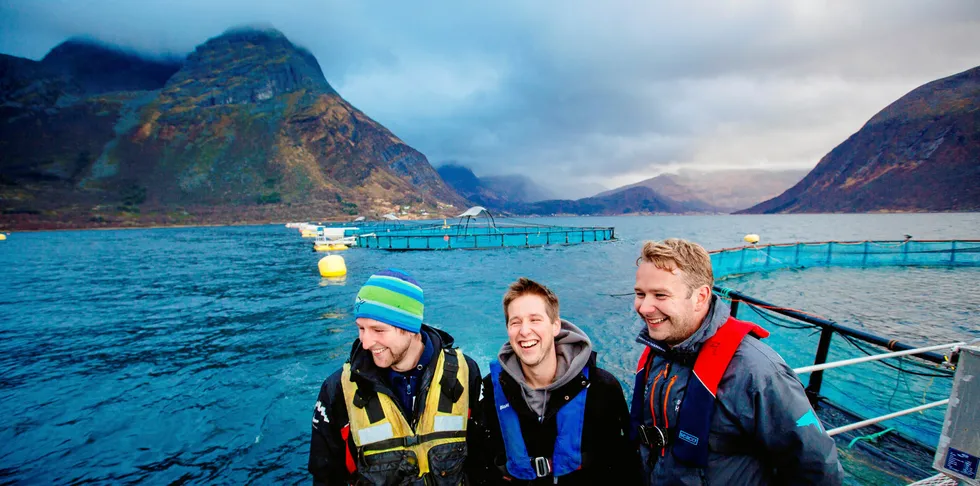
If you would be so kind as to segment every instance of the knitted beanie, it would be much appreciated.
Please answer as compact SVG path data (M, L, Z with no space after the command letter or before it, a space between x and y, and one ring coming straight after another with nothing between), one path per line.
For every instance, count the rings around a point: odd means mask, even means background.
M424 306L423 292L417 281L401 270L390 268L371 276L358 293L355 302L355 318L369 318L415 333L420 333Z

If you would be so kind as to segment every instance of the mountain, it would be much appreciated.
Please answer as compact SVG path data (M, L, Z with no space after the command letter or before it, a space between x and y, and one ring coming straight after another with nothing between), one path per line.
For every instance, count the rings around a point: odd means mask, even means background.
M918 87L876 114L858 131L823 157L817 165L803 180L778 196L748 209L744 213L855 212L890 211L980 211L980 71L978 67Z
M529 194L544 194L546 190L536 185L528 178L521 176L500 176L485 178L477 177L470 169L454 163L448 163L437 168L442 179L468 200L498 213L516 215L605 215L701 212L698 205L679 202L666 197L647 187L633 187L592 197L574 200L568 199L528 200Z
M547 199L554 199L554 195L546 189L540 186L528 177L521 175L508 175L479 177L475 175L471 169L453 162L449 162L439 166L436 170L445 182L462 196L475 204L497 211L510 211L514 203L532 202Z
M520 202L532 202L557 198L556 194L547 188L539 185L526 175L509 175L487 176L480 178L483 185L493 191L499 194L505 199L509 201Z
M612 215L662 213L670 213L674 214L696 212L692 207L662 196L652 189L645 187L633 187L610 194L574 200L556 200L540 201L532 203L517 203L509 206L510 211L519 215Z
M747 208L780 194L804 177L807 171L803 170L783 170L739 169L714 171L681 170L676 174L664 174L633 184L598 194L605 195L631 187L648 187L660 194L676 201L684 203L700 212L719 213L728 213Z
M505 196L485 184L483 180L475 175L471 169L455 163L446 163L436 169L442 180L464 198L476 205L480 205L492 210L503 210L509 201Z
M200 45L168 76L173 65L96 45L70 41L53 49L41 62L6 56L0 57L0 127L0 175L0 226L8 228L39 228L259 222L382 214L410 206L413 213L452 214L468 203L442 181L425 157L347 102L328 84L315 58L274 29L239 28L231 30ZM84 70L85 65L105 66L104 70Z
M89 39L73 38L60 44L52 49L39 63L52 72L67 76L74 80L85 94L95 94L116 91L143 90L152 90L161 88L170 77L180 69L183 60L177 59L147 59L136 53L130 52Z

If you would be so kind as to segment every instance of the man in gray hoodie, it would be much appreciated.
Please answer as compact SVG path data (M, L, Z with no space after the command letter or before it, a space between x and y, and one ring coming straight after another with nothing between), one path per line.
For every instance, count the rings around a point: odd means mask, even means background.
M760 340L769 334L754 324L731 318L729 306L712 293L713 278L709 254L698 244L678 239L669 239L662 242L646 242L637 263L634 308L643 321L637 341L646 346L637 369L631 412L640 445L646 485L701 485L705 484L746 485L781 484L840 485L843 476L834 440L826 434L814 412L797 377L778 354Z
M639 484L640 465L636 450L629 442L629 414L621 385L610 373L596 366L595 352L587 335L572 323L560 319L558 298L546 287L524 277L511 285L503 300L508 339L491 365L491 373L484 378L481 408L487 433L487 484L553 484L560 480L562 484L595 484L615 477L619 484Z

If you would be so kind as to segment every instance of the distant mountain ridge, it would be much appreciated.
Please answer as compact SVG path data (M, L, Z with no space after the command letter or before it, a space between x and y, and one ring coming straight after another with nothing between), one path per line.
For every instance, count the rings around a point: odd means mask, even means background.
M743 213L856 212L893 211L980 211L980 75L980 66L918 87L873 116L860 130L829 152L804 179L778 196L747 209Z
M634 187L601 196L596 196L574 200L556 200L540 201L532 203L518 203L510 205L509 210L515 214L524 215L613 215L636 214L674 214L697 213L697 209L663 196L648 187Z
M601 193L597 196L602 196L633 187L649 187L659 194L685 204L693 210L708 213L728 213L747 208L777 195L803 178L808 171L801 170L734 169L714 171L681 170L676 174L664 174L639 182Z
M662 195L647 187L635 187L607 194L574 200L568 199L553 199L530 201L523 198L530 190L528 184L535 184L530 179L523 176L508 176L491 179L491 183L487 183L487 178L478 177L469 168L456 164L444 164L437 169L445 181L464 197L477 204L500 213L516 215L606 215L668 213L691 213L701 211L694 205L678 202ZM503 185L506 192L498 189Z
M442 179L463 197L475 204L497 211L509 211L512 204L532 202L553 197L551 193L527 177L520 175L512 175L479 177L474 174L472 170L464 166L453 162L449 162L441 165L436 169Z
M7 228L41 228L255 222L379 215L408 207L413 213L452 214L469 204L441 180L424 156L341 98L325 79L316 59L274 29L233 29L198 46L171 75L172 63L137 58L118 50L72 41L59 45L42 61L0 56L0 114L2 158L0 184L0 225ZM90 71L84 66L115 66L123 64L130 70Z

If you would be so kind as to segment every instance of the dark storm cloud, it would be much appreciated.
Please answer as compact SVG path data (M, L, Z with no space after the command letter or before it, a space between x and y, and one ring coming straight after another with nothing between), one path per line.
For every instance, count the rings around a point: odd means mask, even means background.
M0 7L0 52L36 58L69 35L87 35L159 54L184 53L235 24L270 23L316 55L328 80L344 97L437 162L452 159L474 168L478 174L522 173L556 185L599 182L611 187L680 168L808 168L883 107L922 83L980 65L980 9L973 0L791 2L778 0L729 2L564 2L495 1L473 6L472 2L210 1L131 2L123 1L12 0Z

